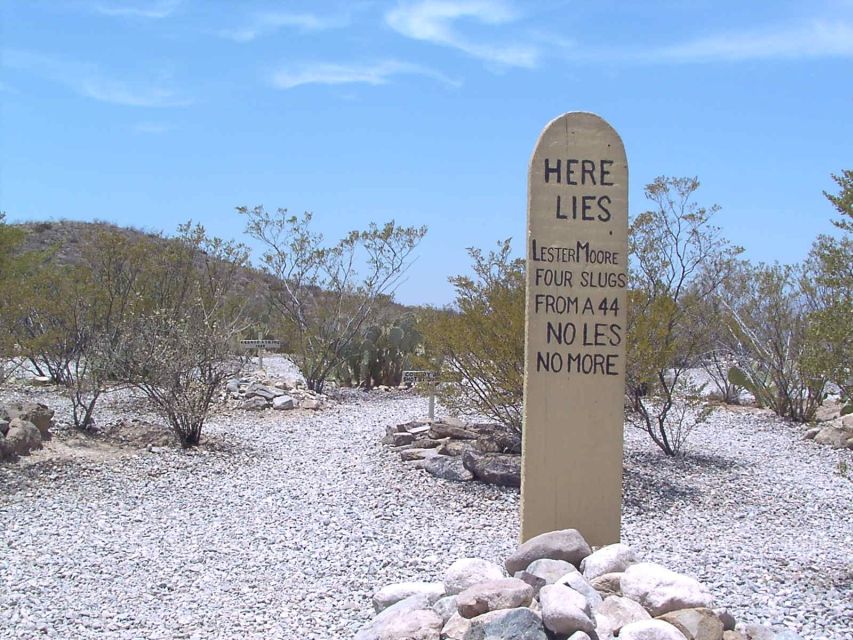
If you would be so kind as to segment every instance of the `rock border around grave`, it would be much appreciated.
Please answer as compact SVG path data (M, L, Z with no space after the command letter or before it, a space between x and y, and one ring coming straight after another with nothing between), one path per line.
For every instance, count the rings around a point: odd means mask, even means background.
M44 442L51 439L50 429L54 426L53 416L55 412L43 404L32 402L14 402L0 406L0 460L13 460L20 456L28 455L31 451L42 448Z
M570 529L541 534L520 545L502 566L479 558L463 558L450 565L439 582L411 582L387 585L375 593L373 601L377 615L356 634L355 640L612 640L686 640L798 640L798 636L789 629L737 622L726 609L714 608L714 595L695 578L641 559L625 544L608 545L593 551L577 530Z
M521 436L510 428L494 423L465 422L454 418L441 418L433 421L425 420L413 421L388 427L382 442L398 452L402 461L422 469L436 477L452 481L469 481L476 480L490 484L519 488L521 481Z

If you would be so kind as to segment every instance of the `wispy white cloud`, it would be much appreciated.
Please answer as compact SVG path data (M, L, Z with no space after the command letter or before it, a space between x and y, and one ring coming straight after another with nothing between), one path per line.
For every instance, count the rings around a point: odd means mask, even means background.
M163 80L157 81L121 80L106 76L94 65L70 61L23 50L6 50L1 63L4 67L32 74L67 87L79 95L100 101L120 105L138 107L180 107L189 105L190 101L174 89L166 85Z
M103 15L119 17L154 19L160 19L172 16L183 0L107 0L93 3L90 6L92 10Z
M418 2L401 4L386 14L386 23L394 30L407 37L457 49L476 58L503 66L532 68L538 64L541 53L537 46L528 42L492 42L476 41L464 35L458 27L458 22L466 20L489 26L499 26L514 22L519 17L511 6L502 1L470 0L422 0Z
M280 69L273 74L271 80L273 86L282 89L291 89L299 86L312 84L333 85L357 84L380 85L387 84L393 76L404 75L416 75L425 76L451 86L458 86L459 83L438 72L422 66L394 60L388 60L370 64L309 63Z
M346 26L349 20L346 15L332 16L320 16L308 13L272 12L254 14L244 25L236 28L219 30L217 35L242 43L249 42L261 36L270 34L282 29L289 28L307 32L312 31L317 31Z
M138 133L145 134L153 134L157 135L165 133L174 129L171 125L159 122L140 122L133 125L133 130Z
M628 57L637 57L640 61L690 63L699 62L813 58L826 57L853 57L853 23L841 21L830 21L816 19L803 24L715 34L694 39L686 42L632 54L624 54Z

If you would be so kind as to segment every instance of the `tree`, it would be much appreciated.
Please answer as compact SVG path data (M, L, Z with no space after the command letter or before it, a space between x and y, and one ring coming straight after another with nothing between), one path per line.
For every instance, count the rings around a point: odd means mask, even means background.
M629 317L627 338L626 417L629 423L646 431L656 445L669 456L679 454L691 429L705 414L696 392L685 375L687 369L696 365L704 343L693 320L696 316L699 302L714 292L730 270L732 261L740 250L730 245L710 222L719 207L703 208L692 200L700 185L698 179L660 177L645 187L645 194L655 207L635 217L630 229L630 272L632 289L629 295Z
M0 212L0 383L4 382L15 369L16 343L11 327L15 320L13 314L11 302L14 298L20 272L20 266L15 256L16 252L24 238L24 231L6 224L4 212Z
M822 234L817 238L805 263L804 274L801 284L807 299L810 313L808 337L811 353L808 357L812 368L819 371L839 387L842 397L853 409L853 320L853 225L853 171L847 169L839 176L832 176L841 189L838 195L825 194L841 216L840 220L831 221L842 231L840 238Z
M243 245L208 237L203 226L187 224L180 227L178 238L145 242L148 259L143 277L136 278L134 291L137 301L125 320L124 339L116 346L113 367L120 377L143 392L168 421L183 447L195 446L200 443L203 426L216 395L225 381L241 369L244 359L237 354L236 338L249 325L243 312L252 292L238 288L240 270L248 264L248 249Z
M426 227L400 227L392 221L380 227L371 223L366 231L351 231L335 244L325 246L322 235L311 230L312 215L306 212L301 218L289 215L285 208L269 214L261 205L251 209L239 207L238 212L247 218L246 232L265 246L262 263L265 271L275 278L270 290L270 302L283 320L283 327L309 388L321 392L327 379L344 361L381 304L391 297L409 266L412 253L426 233Z
M524 368L525 286L525 261L510 258L510 239L498 243L498 250L486 253L474 248L467 249L472 261L473 276L461 275L449 278L456 291L454 309L434 310L423 325L427 352L440 372L439 394L447 407L465 413L473 411L491 418L520 432L522 428L522 411Z

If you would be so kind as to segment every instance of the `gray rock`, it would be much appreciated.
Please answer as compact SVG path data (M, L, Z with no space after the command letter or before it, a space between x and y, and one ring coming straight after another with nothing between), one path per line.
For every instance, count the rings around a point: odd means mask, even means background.
M542 611L542 619L546 628L557 634L571 634L577 631L583 631L587 633L595 633L595 626L590 618L589 605L583 596L567 586L554 584L543 587L540 592L539 599Z
M740 630L747 640L775 640L776 634L770 627L759 624L744 624Z
M435 449L431 448L413 448L409 449L406 449L400 452L401 461L409 461L422 460L433 457L440 454Z
M474 618L470 621L470 626L463 640L548 640L540 616L526 607L493 611Z
M614 634L618 635L621 629L625 626L634 622L651 619L649 613L637 602L628 598L616 596L607 596L597 609L595 613L606 617L608 621L608 626Z
M521 607L525 607L530 604L533 598L533 588L525 582L515 578L501 578L475 584L457 595L457 610L461 616L470 619L491 611Z
M592 608L597 607L602 601L602 597L581 574L576 570L567 574L556 583L570 587L585 597Z
M42 438L39 429L31 422L17 418L13 418L10 422L8 431L5 437L2 441L2 453L3 457L23 456L28 454L33 450L38 449L42 447Z
M257 411L266 409L270 406L268 400L258 396L245 399L238 405L240 409L248 411Z
M438 452L443 455L456 457L457 456L461 456L466 452L472 449L473 446L469 440L456 440L450 439L441 443L438 448Z
M623 627L619 635L619 640L686 640L685 636L675 627L672 625L660 620L646 620L632 623Z
M354 640L386 640L388 636L384 635L385 628L393 622L395 618L409 616L420 610L429 610L438 618L431 608L435 601L429 594L415 594L390 606L375 616L373 620L359 630Z
M473 440L477 438L477 434L465 428L459 424L440 421L432 424L428 435L433 439L451 438L458 439Z
M638 602L655 617L679 609L708 607L714 598L705 587L692 577L673 572L660 565L653 563L640 563L630 566L622 575L620 585L623 595Z
M824 427L815 435L814 442L840 449L847 448L851 448L850 441L853 437L853 427L843 426L840 422L837 424L831 424Z
M456 596L451 595L447 595L436 601L432 608L442 619L445 624L452 616L457 613Z
M276 410L289 410L294 408L294 402L293 398L287 395L282 395L277 397L272 400L272 408Z
M436 440L426 437L416 437L412 444L414 447L421 448L437 448L446 441L440 440Z
M718 608L713 610L715 614L720 620L723 624L724 628L724 631L729 631L734 630L736 625L736 621L733 615L725 608Z
M0 436L5 436L8 432L10 423L9 419L4 418L0 416Z
M541 534L521 544L505 562L506 570L511 574L524 569L537 559L546 558L564 560L578 567L581 561L592 552L590 547L578 531L573 528Z
M304 397L299 402L299 408L303 409L314 410L318 410L322 408L322 402L320 399L312 397Z
M452 481L469 481L474 479L473 474L464 467L461 459L447 456L436 455L423 461L422 468L432 475L440 478Z
M480 582L505 578L502 568L496 564L479 558L463 558L456 561L448 568L443 577L443 584L448 595L455 595Z
M590 585L603 596L614 595L621 596L621 582L622 572L616 573L608 573L593 579L589 581Z
M534 597L538 597L539 592L543 586L547 584L545 580L539 576L531 574L526 571L520 571L515 573L513 577L522 580L531 586L534 590Z
M542 558L533 562L526 568L525 573L538 577L544 580L546 584L553 584L565 576L571 573L577 573L575 566L570 563L563 560L557 560L546 558Z
M689 640L722 640L724 631L724 625L714 612L706 608L695 608L672 611L657 618L673 625Z
M286 395L283 390L261 384L253 383L245 390L244 396L247 398L251 398L258 397L270 401L279 396Z
M521 435L500 425L489 425L473 425L472 429L478 433L478 437L474 444L476 450L483 453L494 453L521 454Z
M238 379L233 379L228 381L225 388L228 393L235 396L239 394L240 388L240 383Z
M393 616L384 623L378 640L440 640L443 625L439 616L433 610L417 610L406 614Z
M44 439L49 438L49 431L53 424L54 411L45 405L40 403L30 402L19 402L17 403L11 403L0 409L0 418L4 417L10 421L15 418L32 423L37 428Z
M471 625L471 621L463 617L456 611L447 621L441 631L441 636L442 640L463 640Z
M503 486L520 487L521 481L521 456L514 454L492 453L481 453L468 449L462 453L463 464L478 479L487 483Z
M414 435L404 432L395 433L389 434L383 439L383 443L393 446L403 446L411 444L414 440Z
M597 550L583 560L580 567L583 574L588 581L608 573L623 572L630 566L638 561L633 551L626 545L620 543L605 546Z
M445 595L444 587L442 583L430 582L403 582L385 586L374 594L372 599L374 608L377 613L382 611L399 602L414 595L422 594L435 601Z

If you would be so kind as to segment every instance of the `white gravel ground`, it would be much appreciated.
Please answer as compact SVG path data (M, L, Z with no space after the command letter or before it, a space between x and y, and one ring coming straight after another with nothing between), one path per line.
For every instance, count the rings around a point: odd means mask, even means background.
M475 484L454 484L405 466L379 441L386 426L425 415L426 400L409 394L354 393L326 411L217 414L207 430L210 444L196 451L171 450L86 462L0 464L0 638L183 638L346 639L371 617L370 596L378 587L394 581L438 578L451 560L468 555L501 561L515 545L518 533L518 491ZM639 432L627 433L624 538L643 557L698 576L740 620L786 625L806 638L853 639L853 482L838 475L838 463L846 461L853 477L853 455L799 440L802 429L762 414L721 412L694 434L692 449L702 455L675 462L656 453ZM106 407L102 415L122 410ZM54 397L51 406L64 410Z

